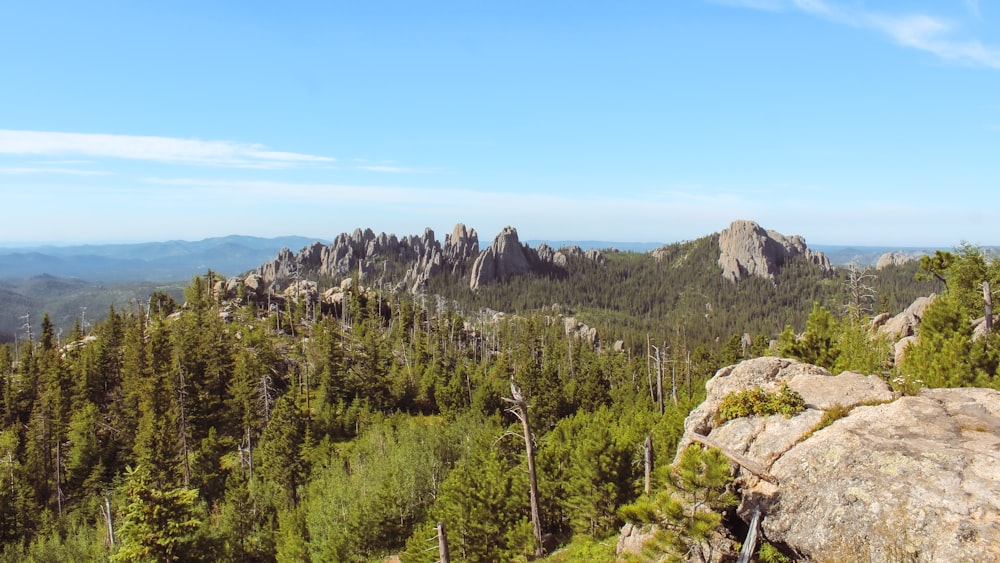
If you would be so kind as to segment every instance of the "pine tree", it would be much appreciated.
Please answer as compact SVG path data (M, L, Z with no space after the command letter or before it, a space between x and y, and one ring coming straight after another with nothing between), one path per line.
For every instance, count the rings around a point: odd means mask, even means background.
M118 531L120 542L111 558L113 562L151 561L166 562L199 560L203 556L210 558L210 554L200 553L196 548L196 532L202 524L196 504L198 494L197 490L180 487L170 487L158 486L150 480L144 467L140 467L126 469L126 489L127 501L121 516L121 524Z
M308 468L302 451L306 440L306 425L304 417L291 393L286 393L276 402L272 417L261 438L255 458L255 466L259 468L259 475L271 488L277 500L279 509L294 506L299 498L299 488L304 482Z
M722 522L722 511L736 504L737 500L734 494L727 489L732 478L729 461L719 450L703 448L697 445L690 445L684 450L676 467L671 468L668 477L669 487L651 497L643 497L635 503L621 508L621 514L629 522L644 524L655 524L662 526L643 550L650 555L666 553L677 560L711 561L713 548L709 540Z
M169 337L160 325L154 332L149 345L144 347L146 351L142 354L145 365L139 368L143 374L135 382L138 389L138 418L134 449L134 458L139 467L144 468L143 478L153 486L160 488L173 487L187 481L182 477L186 474L184 454L181 444L184 439L178 415L172 365L169 359Z

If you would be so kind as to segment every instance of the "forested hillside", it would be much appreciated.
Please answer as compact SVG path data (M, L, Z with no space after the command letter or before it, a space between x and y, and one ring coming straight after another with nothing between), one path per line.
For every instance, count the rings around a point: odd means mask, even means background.
M673 457L685 414L704 397L704 382L721 366L765 352L786 326L798 333L820 304L839 317L851 300L843 271L828 277L806 262L790 261L775 281L751 278L734 284L721 279L713 238L666 247L660 256L609 252L606 264L572 259L563 272L528 274L473 292L442 274L430 280L423 295L384 291L351 282L336 308L311 299L253 298L241 283L231 297L215 273L192 279L182 303L160 291L123 309L110 309L104 321L58 335L49 316L33 327L34 341L0 347L0 475L9 486L0 487L0 537L3 560L224 561L370 561L398 553L405 562L437 560L435 526L444 521L455 561L507 561L569 544L576 560L613 560L613 537L623 522L621 509L643 493L643 444L651 437L658 467ZM866 306L894 311L941 282L914 282L914 266L887 269L878 275L878 298ZM513 405L517 392L526 398L537 474L537 512L530 508L526 445ZM566 329L565 316L571 314L599 329L596 343ZM837 346L859 325L837 320L827 324ZM792 340L783 342L789 353L809 351ZM661 471L651 482L660 487L667 477ZM340 287L340 280L316 278L323 284Z
M137 300L144 301L154 292L168 293L178 299L182 298L186 281L169 283L140 282L104 283L84 281L76 278L61 278L46 274L23 279L0 279L0 324L0 343L13 343L24 336L25 325L29 322L37 325L45 312L49 315L58 336L67 334L77 321L87 324L103 319L113 304L121 308Z
M753 337L774 338L787 324L801 330L815 302L840 314L848 304L847 287L848 268L839 268L831 276L802 258L792 259L781 268L773 281L753 276L734 284L724 280L719 264L719 237L717 233L692 241L670 244L651 254L605 251L606 264L599 264L581 257L570 258L566 270L543 274L529 273L473 291L444 272L430 281L427 293L445 295L472 310L483 307L499 311L528 311L555 305L584 319L589 324L603 327L600 333L626 340L632 347L644 347L648 335L656 340L684 338L693 345L716 343L745 332ZM869 306L877 312L899 312L917 297L940 290L940 282L916 279L920 264L914 262L871 273L871 288L877 297Z

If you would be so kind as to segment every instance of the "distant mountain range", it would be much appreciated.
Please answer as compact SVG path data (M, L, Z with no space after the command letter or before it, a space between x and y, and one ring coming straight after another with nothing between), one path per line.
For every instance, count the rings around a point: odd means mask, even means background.
M91 244L87 245L0 247L0 279L23 279L44 275L107 283L132 282L183 282L210 269L227 276L243 273L275 258L283 247L296 252L317 240L299 236L268 238L237 235L195 241L175 240L171 241L127 244ZM863 265L874 265L882 254L891 251L915 257L934 252L935 248L834 245L809 245L814 249L824 252L834 265L845 265L854 260ZM577 246L584 250L615 250L642 253L651 251L665 244L660 242L632 242L585 240L557 240L538 239L524 241L534 248L543 242L553 248Z
M219 273L229 276L244 272L274 258L283 247L297 250L315 241L309 238L294 236L271 238L232 235L195 241L174 241L128 244L115 244L0 248L0 279L23 279L45 274L94 282L135 282L146 281L161 282L186 281L210 268Z
M22 331L25 314L36 325L43 311L49 312L57 326L68 328L77 319L85 315L87 321L102 318L110 306L121 308L136 300L143 300L153 291L164 291L182 300L183 289L192 278L209 270L230 277L282 262L280 257L290 260L295 252L306 252L308 247L315 247L316 239L296 236L269 238L234 235L197 241L174 241L128 244L98 244L67 246L0 247L0 342L13 340L13 335ZM872 266L883 253L891 251L916 257L935 249L893 247L817 245L812 249L823 251L833 265L842 265L853 261ZM662 247L660 242L641 243L587 240L530 240L525 243L535 249L543 243L554 249L576 247L585 250L614 250L646 254ZM286 247L293 252L280 253ZM470 247L473 256L479 251ZM428 271L424 264L420 272Z

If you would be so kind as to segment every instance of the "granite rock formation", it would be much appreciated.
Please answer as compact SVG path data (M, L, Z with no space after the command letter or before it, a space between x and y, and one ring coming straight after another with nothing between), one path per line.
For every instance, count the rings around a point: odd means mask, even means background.
M328 246L316 241L294 255L290 249L282 249L276 259L259 267L255 272L267 286L294 279L296 275L312 272L337 278L353 275L371 278L378 284L396 280L397 288L418 292L429 278L446 268L454 273L463 274L467 263L480 252L477 232L458 223L443 245L435 239L434 231L427 227L421 236L412 235L400 238L393 234L380 233L376 235L371 229L357 229L351 234L341 233Z
M516 229L509 226L503 229L496 237L490 246L480 253L473 265L470 282L470 288L475 290L484 285L531 271L533 265L540 262L538 252L520 243Z
M925 389L917 396L896 397L881 378L848 372L832 377L825 369L787 359L764 357L723 368L707 384L707 399L687 417L681 447L693 441L693 434L706 436L726 450L760 464L775 482L766 481L740 467L735 483L742 502L737 511L746 522L757 507L762 510L761 539L783 547L798 558L817 560L1000 561L1000 509L1000 392L984 389ZM795 416L746 417L720 423L715 417L722 399L729 392L757 387L774 392L784 383L802 395L808 408ZM821 427L824 413L838 411L842 416Z
M821 252L814 252L807 247L804 239L800 236L785 236L773 230L765 230L754 221L738 220L731 223L729 227L721 231L719 240L720 252L719 264L723 270L723 277L731 282L737 282L749 276L757 276L772 280L780 267L788 260L800 255L830 273L833 269L828 258Z
M881 270L890 266L894 266L903 265L915 259L913 257L901 252L886 252L879 257L876 264L876 269Z
M515 228L507 226L496 236L491 245L480 253L473 265L469 282L470 288L475 291L480 287L532 271L540 272L549 271L553 268L565 268L570 259L581 258L603 265L606 260L601 251L591 250L585 252L576 246L554 250L545 243L541 243L537 249L521 243Z

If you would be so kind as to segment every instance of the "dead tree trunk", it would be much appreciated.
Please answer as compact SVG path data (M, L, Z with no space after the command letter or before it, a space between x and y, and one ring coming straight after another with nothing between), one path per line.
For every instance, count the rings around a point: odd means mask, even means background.
M644 474L644 494L647 496L651 494L651 479L653 468L653 445L652 436L648 435L645 441L644 452L645 471Z
M754 512L746 539L739 554L737 563L749 563L751 558L756 550L756 546L758 539L759 523L761 515L761 511L758 506Z
M693 395L692 383L691 378L691 371L690 367L691 365L690 352L689 350L686 351L685 368L685 380L688 393L688 399L689 403L692 399Z
M443 521L439 522L437 527L438 537L438 546L440 563L450 563L450 556L445 525Z
M512 398L504 398L505 401L515 405L510 410L522 423L527 457L529 480L530 506L534 537L536 541L535 556L540 557L544 554L540 516L538 488L536 471L535 467L533 438L528 417L528 406L516 384L511 380L511 388Z
M729 451L710 439L706 436L695 433L691 434L691 440L709 447L718 449L724 455L732 461L744 468L759 478L774 484L778 484L778 480L758 463L734 452Z
M985 331L987 336L991 333L993 318L993 311L992 296L989 282L985 280L982 284L983 288L983 294L985 313Z
M652 401L656 402L656 396L654 391L653 384L651 366L651 362L652 356L650 352L651 346L649 335L647 335L647 377L651 399Z
M664 409L663 386L663 361L664 363L663 353L660 348L659 348L654 345L652 348L654 350L654 354L650 356L654 363L657 371L656 388L656 400L658 407L659 414L663 415L665 411Z
M107 526L107 532L108 536L107 539L109 546L113 548L115 543L113 523L109 497L105 495L104 503L101 507L101 512Z
M178 428L181 445L181 450L183 461L183 483L185 487L189 486L190 478L190 467L188 437L188 430L185 410L186 398L187 394L183 366L180 366L178 370L179 381L177 398L179 415L178 424Z
M676 365L676 359L671 362L671 395L672 401L675 406L678 404L677 388Z

